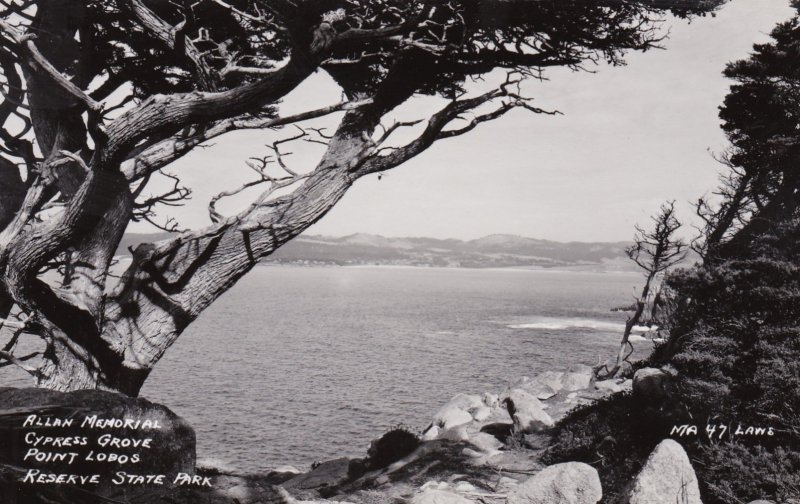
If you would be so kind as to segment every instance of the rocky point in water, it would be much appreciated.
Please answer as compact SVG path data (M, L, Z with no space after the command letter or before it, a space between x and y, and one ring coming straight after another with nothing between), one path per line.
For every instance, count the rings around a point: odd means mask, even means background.
M1 445L0 501L19 504L52 502L82 504L119 499L132 504L157 502L163 498L174 504L290 504L301 503L402 504L475 504L489 502L503 504L596 504L603 496L596 470L586 464L571 462L545 467L540 460L549 443L548 431L573 408L616 393L640 392L669 380L656 370L641 373L636 381L621 378L597 382L588 366L580 366L565 372L545 372L533 378L522 377L500 393L487 392L481 395L459 394L438 410L419 438L405 431L393 431L373 443L365 458L353 460L343 458L321 463L306 473L287 466L265 474L242 474L233 469L206 462L195 463L194 433L189 425L163 406L106 392L88 391L65 394L51 391L0 389L0 401L7 405L0 415L2 436L16 441ZM134 420L158 420L159 429L139 429L122 426L120 436L135 439L158 438L159 446L139 451L142 461L137 472L183 472L209 485L34 485L21 487L12 461L24 456L26 446L22 426L30 415L54 418L75 418L87 415ZM654 452L628 490L628 503L673 504L674 500L647 494L647 488L684 489L689 503L699 502L696 478L686 455L676 441L664 441ZM74 424L68 427L41 426L36 429L75 429ZM75 436L84 435L65 430Z

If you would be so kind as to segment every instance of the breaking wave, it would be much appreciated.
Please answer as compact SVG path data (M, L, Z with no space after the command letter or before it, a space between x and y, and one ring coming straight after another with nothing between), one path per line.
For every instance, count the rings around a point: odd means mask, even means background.
M601 331L611 331L616 332L624 330L624 324L612 321L592 319L572 318L541 317L531 322L507 325L511 329L557 330L580 329L589 329Z

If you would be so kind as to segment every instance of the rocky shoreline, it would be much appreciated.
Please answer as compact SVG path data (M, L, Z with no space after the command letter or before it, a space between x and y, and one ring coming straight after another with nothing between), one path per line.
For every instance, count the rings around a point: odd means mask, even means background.
M68 394L46 391L0 389L0 401L12 407L0 412L0 435L10 440L22 435L20 416L56 406L71 414L88 404L94 412L106 409L118 416L146 419L155 411L178 429L160 435L180 435L181 449L193 452L182 456L166 451L153 460L162 470L165 460L209 483L208 488L167 486L109 487L76 490L69 485L55 486L20 485L15 459L19 457L20 442L5 444L11 448L0 454L0 495L2 502L106 502L147 503L159 502L184 503L262 504L325 503L375 504L379 503L440 504L596 504L604 494L596 469L582 462L566 462L545 467L540 460L551 447L549 431L573 409L616 394L636 394L652 399L667 395L671 376L670 369L639 369L632 377L595 381L591 367L579 366L564 372L546 372L532 378L524 377L498 393L488 392L482 395L458 394L435 413L432 420L419 438L407 432L389 433L374 442L365 458L353 460L344 458L324 462L303 473L287 465L267 474L243 474L201 461L194 464L194 434L188 435L184 423L165 408L145 401L92 390ZM685 451L678 442L666 438L655 448L641 470L625 489L625 504L701 504L698 482Z

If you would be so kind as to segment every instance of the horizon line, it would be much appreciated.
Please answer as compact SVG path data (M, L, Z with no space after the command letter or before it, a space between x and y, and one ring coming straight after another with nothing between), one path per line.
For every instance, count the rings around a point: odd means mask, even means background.
M398 240L405 239L427 239L443 241L450 241L471 242L497 236L512 237L545 242L565 244L572 244L576 243L585 244L607 244L632 243L634 239L622 240L593 241L573 240L564 241L545 238L540 238L512 233L501 233L503 232L492 233L475 238L438 237L422 235L414 235L394 236L365 232L355 232L353 233L337 235L329 234L308 234L302 233L291 239L288 243L298 238L318 237L339 239L348 238L361 235L381 238ZM159 230L150 232L125 232L125 236L173 235L179 235L183 232L171 232Z

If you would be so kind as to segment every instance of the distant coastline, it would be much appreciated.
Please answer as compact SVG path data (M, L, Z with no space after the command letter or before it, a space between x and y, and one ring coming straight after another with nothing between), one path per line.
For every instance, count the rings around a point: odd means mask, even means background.
M442 266L419 264L407 264L361 263L343 264L331 263L283 262L264 260L258 267L275 268L289 267L310 268L336 268L369 269L373 268L380 269L395 269L399 270L408 269L457 270L467 270L493 272L546 273L556 274L563 273L613 274L629 274L634 276L639 273L633 268L621 269L604 269L598 265L586 265L554 267L528 266L487 267L447 266Z
M625 255L626 242L557 242L514 235L496 234L473 240L442 239L421 237L396 238L361 233L342 237L302 235L284 245L264 260L262 264L282 264L302 266L357 266L424 267L481 269L511 269L543 271L625 272L637 270ZM127 234L117 252L119 256L131 255L129 250L140 243L157 241L169 238L167 233L150 234Z

